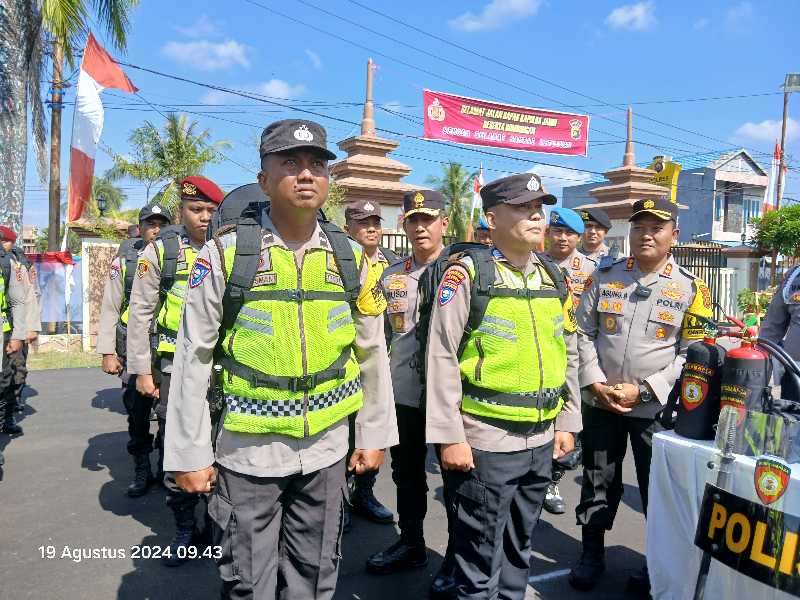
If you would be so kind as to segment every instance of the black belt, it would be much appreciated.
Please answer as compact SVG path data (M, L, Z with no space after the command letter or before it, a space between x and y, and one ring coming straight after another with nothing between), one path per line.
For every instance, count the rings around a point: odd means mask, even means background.
M550 389L546 391L527 394L504 393L476 386L466 381L462 381L462 393L475 398L480 401L503 406L526 408L535 408L539 410L552 410L556 408L563 393L563 387Z
M311 300L347 300L347 296L344 292L322 291L312 291L301 289L285 289L279 290L245 291L241 293L243 302L265 300L277 300L295 302L301 302Z

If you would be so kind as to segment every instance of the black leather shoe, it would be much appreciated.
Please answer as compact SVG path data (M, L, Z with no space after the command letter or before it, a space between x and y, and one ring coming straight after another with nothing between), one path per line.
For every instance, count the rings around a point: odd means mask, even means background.
M420 568L426 566L428 559L426 549L424 544L416 545L410 545L400 540L385 550L372 555L366 561L366 571L373 574L388 574L403 570Z
M578 563L571 571L568 578L569 584L575 589L581 591L591 591L597 584L600 577L605 571L604 552L604 538L605 530L584 527L582 531L582 553Z
M383 524L388 524L393 523L394 519L393 513L378 501L375 497L371 487L361 487L357 486L350 497L350 504L353 512L362 516L373 522Z
M546 511L552 514L561 514L565 513L566 509L565 503L560 493L557 483L551 482L548 486L543 506Z
M19 435L23 434L23 429L12 420L5 423L2 429L2 433L10 435Z
M450 600L456 598L456 582L451 571L439 570L429 588L429 598L436 600Z
M643 596L649 597L650 593L650 587L649 574L646 565L640 570L629 577L627 585L627 590L632 593Z
M194 506L188 507L183 506L179 508L173 508L176 526L176 532L174 537L169 545L169 555L162 558L164 564L169 567L177 567L183 564L191 558L190 548L196 541L199 535L195 527Z

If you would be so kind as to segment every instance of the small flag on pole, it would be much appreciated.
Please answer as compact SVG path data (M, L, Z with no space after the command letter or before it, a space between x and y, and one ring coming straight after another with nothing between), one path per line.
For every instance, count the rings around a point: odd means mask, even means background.
M766 187L762 209L762 214L766 213L776 208L776 194L780 161L782 151L779 143L776 140L768 183Z

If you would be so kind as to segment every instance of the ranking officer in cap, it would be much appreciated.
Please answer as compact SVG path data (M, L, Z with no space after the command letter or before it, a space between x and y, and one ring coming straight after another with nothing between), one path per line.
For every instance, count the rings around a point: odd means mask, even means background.
M359 474L378 468L387 448L398 440L383 322L386 303L360 246L332 224L316 220L329 192L328 160L336 157L327 149L325 129L312 121L286 120L270 124L261 135L259 185L272 204L259 222L245 218L232 228L222 229L201 250L190 277L179 335L174 374L182 383L171 390L165 445L165 467L186 492L211 492L208 511L213 520L214 544L222 549L218 562L225 598L253 598L330 599L334 594L341 555L341 535L346 467ZM357 412L354 451L347 466L348 415ZM214 399L223 405L213 422L205 397L214 371Z
M792 358L796 361L800 361L800 264L789 270L771 300L766 316L761 324L759 336L782 345ZM787 399L791 396L781 396Z
M189 176L179 184L181 225L161 231L159 236L144 248L139 258L130 298L127 334L127 362L129 372L136 377L136 389L138 393L159 399L155 409L159 422L156 444L160 451L158 477L163 478L164 438L167 404L172 376L177 332L186 292L191 283L189 275L197 254L204 244L209 223L224 195L215 182L200 176ZM198 494L187 494L177 487L171 477L166 477L164 482L168 490L166 502L173 512L176 526L176 534L170 545L170 554L163 557L167 566L178 566L189 558L187 550L196 534L195 521L195 507L199 499Z
M443 249L443 237L448 225L448 219L445 215L445 199L441 192L430 190L405 193L403 201L403 228L411 244L412 254L403 261L394 264L384 271L382 285L388 304L386 313L391 329L389 352L400 444L391 448L392 477L397 489L397 503L399 519L400 539L388 548L369 557L366 566L368 572L386 574L405 569L422 567L427 564L427 554L423 531L424 520L427 510L427 501L425 415L422 396L424 392L418 363L420 345L417 327L420 316L420 279L429 265L439 257ZM447 556L441 573L434 580L432 595L440 595L452 586L452 561Z
M654 416L662 409L683 365L688 344L704 336L704 324L712 314L711 294L705 283L676 263L669 250L678 238L677 205L666 199L648 199L634 202L629 242L633 256L596 269L591 284L583 294L577 313L584 429L582 434L584 471L580 503L576 509L578 524L582 526L582 554L568 581L579 590L593 589L604 569L604 535L612 526L623 492L623 463L629 439L633 453L638 483L645 515L647 510L652 435L661 428ZM629 580L633 590L644 593L649 587L646 568Z
M121 243L118 254L112 260L101 303L97 341L97 352L102 355L102 369L105 373L120 376L123 383L123 403L128 414L128 434L127 452L134 458L134 477L127 489L127 496L136 497L145 494L153 480L149 456L153 448L153 437L150 433L150 414L154 398L136 391L136 376L128 373L126 367L126 346L130 296L136 272L139 255L144 248L159 235L161 229L171 222L171 213L159 203L154 202L145 206L139 211L138 232L141 237L126 240Z
M612 223L607 213L603 210L599 208L580 209L579 214L584 224L584 229L582 237L580 250L585 255L594 261L599 262L601 258L611 253L611 249L605 244L605 238L611 228ZM617 259L614 255L613 259Z
M374 201L362 201L349 204L345 210L345 232L361 245L371 270L375 271L374 277L379 281L385 269L392 263L398 260L397 255L389 249L380 246L382 233L380 204ZM350 505L355 512L374 522L387 524L393 523L394 517L393 513L376 499L373 492L378 470L373 470L359 475L351 474L351 482ZM355 450L355 413L350 418L350 451ZM345 505L345 532L349 529L350 523L349 507Z
M556 198L543 190L539 177L529 175L513 175L490 183L480 191L494 246L485 267L495 271L487 274L471 256L458 259L445 271L433 304L427 354L427 442L440 444L444 482L454 506L451 540L455 558L455 580L458 598L523 598L528 579L531 539L551 477L552 459L574 449L574 433L581 430L579 399L569 393L577 377L577 352L572 298L560 268L546 255L532 252L543 240L546 223L542 205L556 203ZM483 311L478 325L465 333L472 309L482 305ZM475 287L488 280L488 288Z

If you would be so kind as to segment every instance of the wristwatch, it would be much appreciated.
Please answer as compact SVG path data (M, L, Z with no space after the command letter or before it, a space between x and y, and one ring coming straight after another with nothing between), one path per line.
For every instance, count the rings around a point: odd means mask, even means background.
M647 385L643 384L639 384L639 394L641 403L650 403L653 399L653 395L650 389Z

